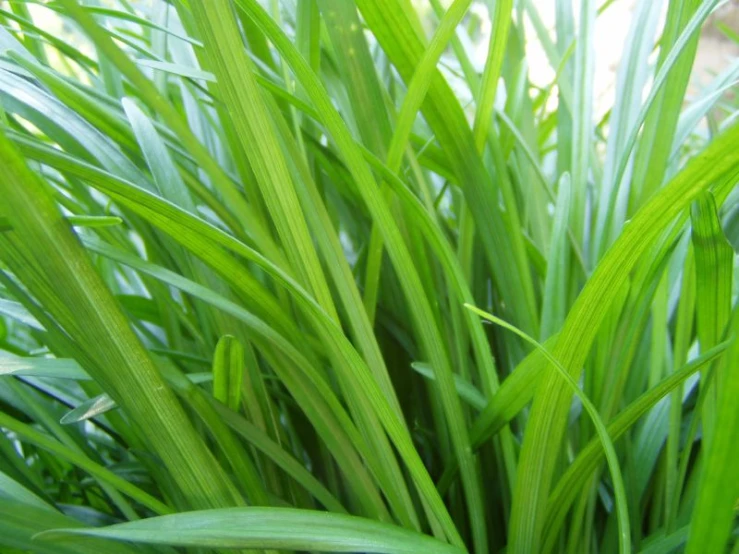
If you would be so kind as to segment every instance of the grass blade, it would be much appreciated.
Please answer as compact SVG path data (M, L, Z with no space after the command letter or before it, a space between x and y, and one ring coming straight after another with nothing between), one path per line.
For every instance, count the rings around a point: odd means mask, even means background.
M182 546L220 548L270 548L296 550L319 550L327 552L353 552L357 550L382 554L409 554L422 551L432 554L447 554L462 553L460 549L414 532L374 521L345 515L280 508L243 508L237 509L191 512L94 529L58 529L38 536L38 540L59 540L65 536L78 535L152 544L166 544Z

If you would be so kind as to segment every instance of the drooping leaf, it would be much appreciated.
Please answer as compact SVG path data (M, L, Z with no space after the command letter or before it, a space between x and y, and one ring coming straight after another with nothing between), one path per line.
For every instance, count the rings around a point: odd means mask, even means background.
M60 529L42 534L37 540L57 541L71 535L78 535L150 544L219 548L268 548L298 550L318 550L328 552L350 552L361 551L382 554L409 554L421 551L436 554L450 554L464 552L459 548L443 543L426 536L376 521L338 514L281 508L242 508L236 509L190 512L120 524L103 528L71 529Z

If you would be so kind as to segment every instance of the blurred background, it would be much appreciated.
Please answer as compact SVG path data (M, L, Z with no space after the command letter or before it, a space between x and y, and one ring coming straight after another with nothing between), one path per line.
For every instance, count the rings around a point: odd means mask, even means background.
M594 85L597 96L595 116L602 117L607 107L612 106L616 72L632 19L637 0L595 0L599 7L607 6L600 15L596 24L595 45L597 59ZM739 0L729 0L713 14L704 27L698 49L689 94L694 94L703 86L707 85L713 77L739 56ZM530 81L535 85L544 87L554 79L554 71L550 65L531 20L525 16L523 25L526 31ZM487 7L495 0L476 0L469 13L467 34L476 54L476 59L482 69L485 58L491 25ZM530 5L537 11L541 20L554 40L555 12L555 0L529 0ZM427 31L431 32L436 21L431 0L412 0L415 6L426 13ZM580 0L573 0L573 13L578 14ZM662 2L663 13L667 10L668 0L653 0ZM447 7L453 0L440 0L441 5Z
M598 18L595 36L595 46L597 58L594 80L596 94L595 119L603 118L608 107L613 105L615 75L629 30L637 0L587 0L597 2L602 11ZM704 27L698 49L688 99L739 56L739 0L726 0L720 8L713 14ZM458 31L461 40L473 54L472 58L482 72L491 26L488 9L495 0L474 0L464 24ZM544 87L552 81L554 74L530 17L524 15L522 19L526 33L530 81L533 85ZM80 34L65 28L56 13L44 7L42 2L29 2L29 9L37 25L54 35L65 34L71 41L80 42ZM422 15L428 36L432 34L438 19L438 12L448 7L453 0L410 0ZM554 38L555 15L555 0L527 0L533 9L520 14L537 12L542 24ZM303 0L263 0L263 4L270 9L283 8L285 13L294 13L292 5ZM129 4L145 15L149 10L153 0L129 0ZM84 0L88 4L104 6L113 5L105 0ZM580 0L573 0L573 13L578 14ZM454 67L447 67L449 79L454 82ZM654 0L662 3L665 12L669 0ZM0 0L0 5L7 7L9 0Z

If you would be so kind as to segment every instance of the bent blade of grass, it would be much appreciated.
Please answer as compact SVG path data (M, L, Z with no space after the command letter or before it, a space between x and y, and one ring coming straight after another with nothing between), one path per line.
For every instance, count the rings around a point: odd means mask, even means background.
M603 458L603 450L599 439L593 439L585 446L571 463L552 492L548 501L547 518L544 533L544 552L552 551L559 529L578 493ZM635 400L620 412L607 426L609 436L615 441L630 429L634 424L663 398L692 375L708 366L722 355L734 342L725 341L690 362L683 368L673 373Z
M690 554L725 551L730 541L733 525L736 520L737 502L739 498L739 481L736 474L736 463L739 458L739 404L736 399L739 394L739 341L734 340L726 359L726 363L719 367L719 371L725 372L722 376L722 387L717 387L715 382L708 385L717 388L716 394L715 426L709 443L705 446L704 463L700 473L697 496L690 521L690 529L686 552ZM739 331L739 309L735 308L732 317L730 331L736 336Z
M570 311L553 352L554 356L577 378L608 308L632 269L654 240L696 196L721 179L736 174L739 155L732 146L739 138L739 125L734 125L699 154L638 212L598 265ZM556 379L547 375L537 389L521 452L519 471L531 477L526 482L518 481L514 498L511 523L511 553L536 551L540 544L546 499L548 495L565 426L571 396L569 391Z
M540 380L541 373L546 369L547 361L540 350L535 349L520 362L509 377L504 380L497 392L482 410L474 422L470 431L472 449L476 450L493 437L508 423L531 401ZM440 492L446 492L459 471L456 463L451 463L445 470L437 485ZM556 344L556 333L544 343L544 347L549 349ZM472 315L470 310L464 310Z
M730 319L732 298L733 272L735 255L723 232L714 196L709 192L704 192L694 203L691 210L692 232L692 241L695 259L696 290L696 330L701 350L709 349L719 341ZM718 406L718 397L723 388L724 369L719 369L705 392L711 400L705 402L702 417L703 435L706 445L710 445L711 438L718 425L724 425L715 417Z
M603 448L611 475L615 494L619 533L619 553L628 554L631 550L630 526L624 481L620 469L617 455L607 429L595 407L564 366L540 343L522 331L499 318L470 305L464 306L481 317L514 333L537 348L556 369L560 376L569 386L582 403L591 418Z

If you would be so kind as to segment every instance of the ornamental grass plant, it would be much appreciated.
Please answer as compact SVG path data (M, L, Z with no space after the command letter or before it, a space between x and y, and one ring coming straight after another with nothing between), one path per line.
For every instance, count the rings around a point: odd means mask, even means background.
M595 35L615 2L555 0L556 26L548 30L533 0L481 1L492 23L482 63L472 53L472 0L150 0L4 0L0 10L0 552L61 554L210 552L545 553L718 553L739 551L739 309L735 301L735 250L739 245L739 133L736 59L697 91L688 88L702 26L722 3L717 0L637 0L617 71L614 100L601 117L594 108ZM554 77L544 86L532 84L525 45L535 39L543 46Z

